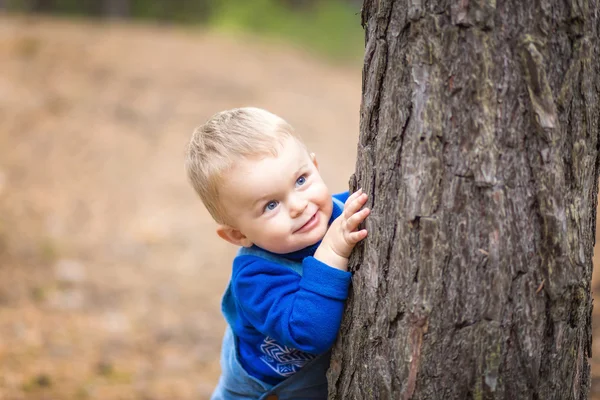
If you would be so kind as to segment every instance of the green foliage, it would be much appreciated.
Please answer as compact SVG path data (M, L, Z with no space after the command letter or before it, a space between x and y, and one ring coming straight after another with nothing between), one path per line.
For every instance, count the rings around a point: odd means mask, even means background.
M143 19L184 23L206 23L210 15L214 3L218 3L218 0L198 0L194 1L184 0L130 0L131 8L131 15L135 18L139 18Z
M335 58L356 59L362 56L364 36L360 23L360 9L340 0L331 0L317 2L307 9L292 9L275 0L221 0L215 8L210 21L212 25L222 29L238 31L248 31L273 37L284 38Z

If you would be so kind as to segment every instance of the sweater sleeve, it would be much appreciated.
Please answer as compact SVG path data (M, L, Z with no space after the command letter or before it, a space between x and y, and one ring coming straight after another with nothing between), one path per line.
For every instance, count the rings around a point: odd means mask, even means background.
M241 256L234 259L234 275L232 279L232 289L244 315L257 330L283 344L309 353L318 354L325 352L333 345L338 333L351 278L351 273L332 268L312 257L305 258L303 262L303 277L289 268L255 256Z
M345 203L347 199L348 199L350 195L348 191L347 191L336 194L335 194L332 196L343 203Z

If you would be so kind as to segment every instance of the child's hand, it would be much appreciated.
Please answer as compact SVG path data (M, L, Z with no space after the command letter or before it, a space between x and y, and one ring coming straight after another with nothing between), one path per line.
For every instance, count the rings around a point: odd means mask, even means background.
M363 229L357 232L358 225L363 222L370 213L368 208L361 209L367 201L368 196L360 189L348 198L344 206L344 211L331 225L324 239L330 245L332 250L338 255L345 258L349 258L351 252L356 244L367 236L367 230Z
M357 230L359 225L366 219L370 212L368 208L361 209L367 201L368 196L360 189L348 198L344 206L344 211L331 225L315 254L315 258L320 260L333 267L346 270L347 268L347 262L351 252L356 244L367 236L367 229Z

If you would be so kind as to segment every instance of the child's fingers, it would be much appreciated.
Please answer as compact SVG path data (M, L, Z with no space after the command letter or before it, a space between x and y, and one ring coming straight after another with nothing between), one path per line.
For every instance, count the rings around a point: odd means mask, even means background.
M364 229L363 230L352 232L348 235L348 239L353 243L357 243L367 237L367 231L368 230Z
M362 194L363 192L362 188L358 190L351 195L349 197L346 201L345 204L345 206L349 205L352 201Z
M367 194L362 193L351 202L346 204L344 211L344 217L347 219L351 218L353 215L357 213L360 209L366 202L368 198Z
M365 220L366 218L370 213L370 209L366 208L365 208L353 214L350 218L348 218L346 222L346 226L347 230L351 232L357 229L359 224Z

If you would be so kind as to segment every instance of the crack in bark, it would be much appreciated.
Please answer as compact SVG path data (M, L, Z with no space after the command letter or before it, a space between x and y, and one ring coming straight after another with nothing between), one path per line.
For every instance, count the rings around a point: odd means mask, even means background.
M473 321L462 321L454 325L454 329L458 331L463 329L474 325L481 321L479 320L475 320Z
M517 280L526 275L526 272L521 270L517 270L516 275L512 277L512 281L513 283Z
M420 267L420 262L419 258L420 252L420 222L421 216L416 216L411 222L410 220L411 226L414 230L413 234L415 235L414 251L415 257L415 261L416 267L413 276L413 283L418 283L418 278Z
M397 335L398 327L402 320L404 319L405 313L404 311L398 310L395 315L390 321L388 327L388 336L387 334L388 339L395 339Z
M411 101L408 105L408 114L398 136L400 143L399 149L394 163L394 169L397 170L401 167L402 158L402 154L404 145L406 132L412 116L413 106Z

